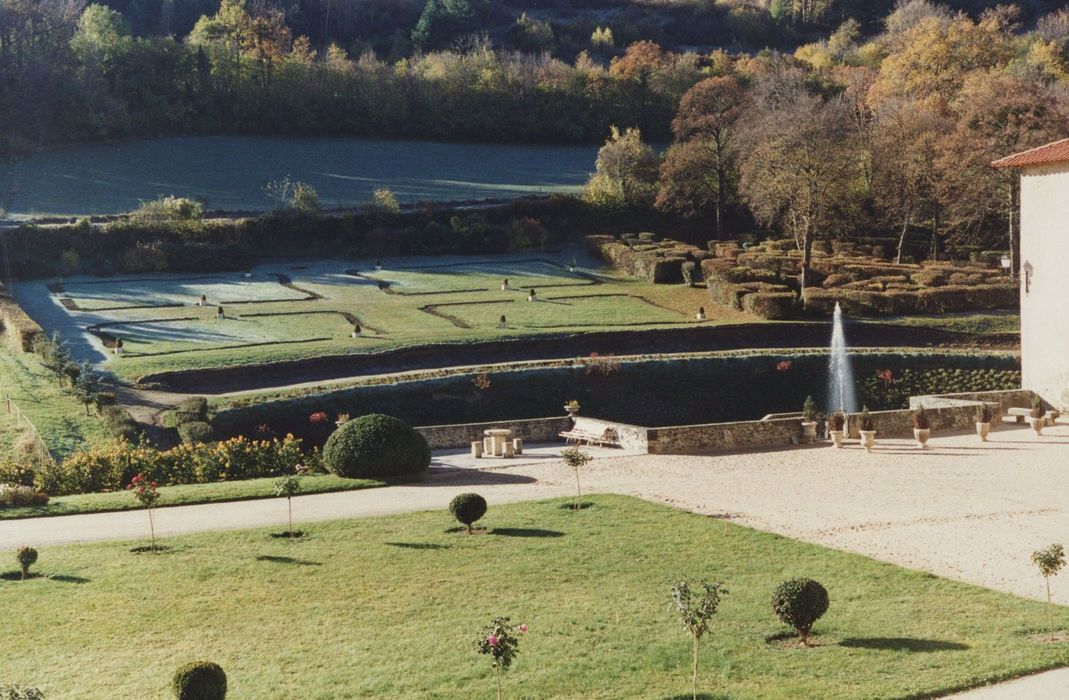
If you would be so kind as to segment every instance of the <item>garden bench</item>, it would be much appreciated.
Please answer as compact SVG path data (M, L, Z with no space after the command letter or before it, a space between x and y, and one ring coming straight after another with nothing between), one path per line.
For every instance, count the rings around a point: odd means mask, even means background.
M1006 415L1015 418L1015 422L1019 424L1025 423L1027 418L1031 416L1031 408L1011 407L1006 411ZM1049 425L1053 425L1061 413L1051 410L1044 415L1046 419L1045 424Z
M579 444L584 443L588 445L596 445L610 447L617 447L621 446L617 432L614 428L609 427L605 429L603 433L599 434L588 431L573 429L559 433L559 437L564 438L567 444Z

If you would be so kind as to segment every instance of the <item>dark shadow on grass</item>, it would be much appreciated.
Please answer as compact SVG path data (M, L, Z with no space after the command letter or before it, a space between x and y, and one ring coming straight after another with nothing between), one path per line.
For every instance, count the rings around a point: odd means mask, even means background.
M697 693L698 700L730 700L731 696L722 694ZM668 696L663 700L692 700L694 696L688 693Z
M839 642L839 646L853 648L901 651L920 653L943 651L961 651L970 649L968 645L956 642L940 640L894 637L875 637L871 638L848 638Z
M419 543L397 542L386 542L385 545L401 548L417 550L439 550L451 548L451 545L446 545L431 543Z
M170 546L162 545L156 545L154 548L149 545L134 547L128 550L129 552L137 554L154 554L169 553L174 551Z
M47 575L47 579L51 581L55 581L63 583L82 584L89 583L91 580L83 577L67 575Z
M427 478L418 481L413 479L404 483L410 486L437 486L444 482L455 485L523 484L536 483L536 478L519 474L512 474L502 470L486 470L474 468L461 468L433 465ZM489 460L487 467L508 467L507 460Z
M558 507L563 510L585 510L590 508L594 506L594 502L581 502L577 505L573 502L559 504L561 505Z
M265 555L258 555L255 560L272 563L305 566L321 566L322 562L309 561L285 556Z
M0 579L7 581L14 581L18 582L23 580L21 571L7 571L0 574ZM36 572L31 572L25 577L27 581L32 579L45 578L44 574Z
M298 530L292 532L288 531L275 533L270 533L270 537L277 539L293 539L291 540L301 539L307 537L307 533Z
M494 528L489 534L498 536L528 538L554 538L561 537L565 534L558 531L533 528Z

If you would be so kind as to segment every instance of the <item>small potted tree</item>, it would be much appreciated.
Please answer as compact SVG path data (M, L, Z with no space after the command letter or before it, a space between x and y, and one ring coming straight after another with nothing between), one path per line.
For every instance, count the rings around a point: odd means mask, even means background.
M927 442L930 436L930 424L928 416L924 407L920 405L913 415L914 436L919 446L922 449L927 447Z
M866 405L858 419L860 437L862 445L870 453L875 445L875 438L876 432L874 422Z
M832 414L829 420L829 435L833 442L835 448L842 448L844 443L846 422L846 417L844 413L840 411Z
M1033 429L1037 435L1042 435L1042 430L1046 422L1046 410L1041 398L1037 395L1033 396L1030 418L1030 422Z
M990 429L992 416L991 411L987 404L983 402L976 412L976 432L982 442L987 442Z
M818 409L812 395L806 397L802 407L802 420L801 424L803 441L809 443L815 442L816 436Z
M564 408L567 412L568 416L573 417L579 412L580 406L579 402L573 399L568 401L564 404Z

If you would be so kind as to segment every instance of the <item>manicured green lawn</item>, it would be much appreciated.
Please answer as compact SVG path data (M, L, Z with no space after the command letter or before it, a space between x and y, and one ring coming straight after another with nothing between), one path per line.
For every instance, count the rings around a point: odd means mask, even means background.
M95 414L86 416L85 407L72 396L61 388L52 374L42 366L35 355L24 353L15 354L7 346L0 346L0 388L2 395L13 400L38 429L54 457L59 459L87 443L101 442L110 438L102 422ZM13 416L8 415L4 404L0 403L0 453L0 457L9 455L17 434Z
M160 488L161 498L160 507L229 501L258 499L275 497L274 485L279 480L274 477L200 484L165 486ZM33 506L0 508L0 520L114 511L132 510L142 508L128 492L117 492L88 494L54 497L46 506ZM352 479L325 474L308 476L301 480L302 493L307 494L354 490L384 486L384 482L367 479Z
M891 317L883 319L873 319L872 322L881 323L889 323L914 327L933 328L952 332L982 334L993 333L1020 333L1020 315L1018 311L999 311L995 311L943 314L931 316L911 316Z
M493 616L506 615L531 627L506 678L506 698L676 698L688 691L690 641L668 608L670 584L682 577L718 579L730 590L703 646L702 687L715 698L889 698L922 697L1069 663L1069 644L1043 644L1030 639L1047 624L1044 605L629 498L604 496L590 499L592 507L575 513L561 500L493 507L484 520L489 533L472 536L449 531L455 524L445 511L307 525L310 537L294 543L269 537L274 529L208 534L168 539L169 552L153 555L130 553L131 542L44 549L35 569L53 578L0 582L5 608L0 664L5 680L40 686L49 698L164 698L173 668L189 659L211 659L225 666L234 698L492 698L493 677L489 661L475 653L475 634ZM786 648L776 639L786 631L769 610L769 595L780 579L808 575L827 585L832 607L814 629L820 646L808 649ZM1069 626L1069 610L1058 608L1058 625Z
M110 357L103 367L128 380L161 371L281 361L339 354L360 354L428 344L455 344L504 339L520 339L541 333L643 329L693 323L698 306L705 306L711 322L753 322L752 318L710 305L705 288L652 284L629 278L580 253L580 267L574 274L569 268L574 252L547 252L484 257L386 258L384 269L375 271L371 260L338 260L260 265L249 279L237 273L191 277L143 274L110 278L79 278L67 282L63 294L85 308L105 309L89 315L70 311L70 322L80 330L91 323L103 323L103 331L123 338L126 354L121 358ZM525 290L536 287L539 303L527 304ZM214 303L223 302L227 319L216 320ZM353 318L361 324L361 337L350 338ZM501 314L517 321L500 330L497 322ZM179 307L130 308L142 304L181 304ZM193 306L201 293L208 295L209 307ZM280 284L274 274L286 275L297 289ZM22 293L51 294L42 284ZM501 291L501 281L507 277L511 288Z

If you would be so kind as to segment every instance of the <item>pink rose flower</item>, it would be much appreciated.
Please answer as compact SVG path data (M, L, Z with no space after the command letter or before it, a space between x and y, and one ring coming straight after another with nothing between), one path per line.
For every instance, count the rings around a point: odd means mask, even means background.
M528 625L524 624L520 624L518 627L518 631L521 633L527 633L528 629Z
M488 644L492 647L496 647L499 641L497 636L491 634L487 639Z

